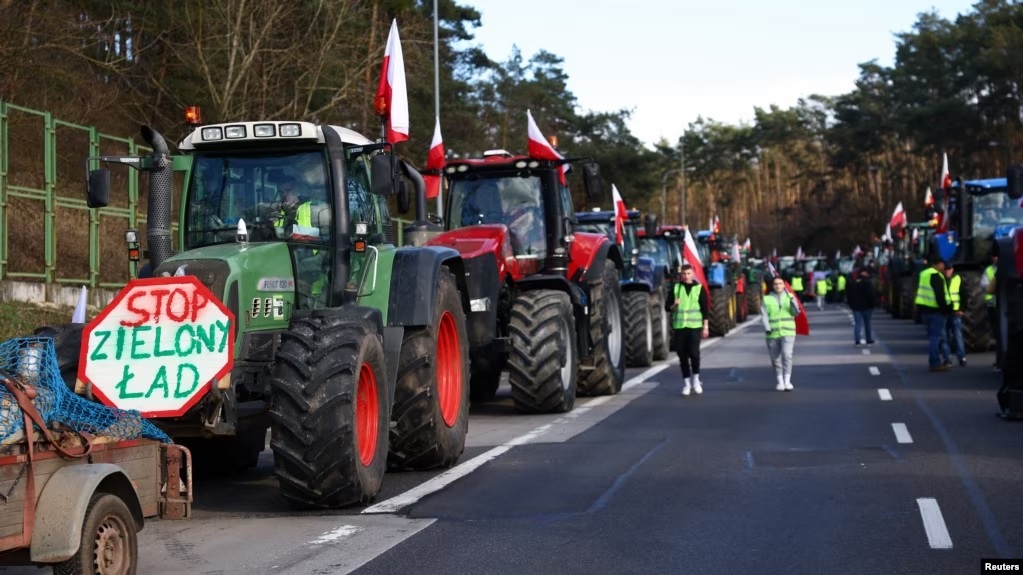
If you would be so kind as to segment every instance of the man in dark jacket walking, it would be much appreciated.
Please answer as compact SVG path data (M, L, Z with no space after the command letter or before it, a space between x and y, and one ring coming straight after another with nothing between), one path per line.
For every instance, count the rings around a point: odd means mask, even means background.
M855 345L860 346L864 341L861 337L861 332L865 329L865 341L867 345L873 345L874 341L871 322L873 310L877 304L875 291L870 276L869 269L861 268L857 273L853 282L848 288L846 295L848 304L854 315L854 337Z
M946 319L951 310L947 284L944 272L946 263L936 255L932 255L928 262L932 265L920 273L915 303L927 328L928 338L928 363L931 372L946 372L950 367L942 363L940 355L945 345L945 333Z

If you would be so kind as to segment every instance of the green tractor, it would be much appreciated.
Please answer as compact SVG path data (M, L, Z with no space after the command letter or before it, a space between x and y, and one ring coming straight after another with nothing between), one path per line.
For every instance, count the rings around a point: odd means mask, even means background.
M469 370L463 262L457 251L441 247L396 247L386 199L393 193L407 194L407 182L423 195L423 178L410 166L395 159L390 144L376 143L346 128L302 122L265 121L197 126L178 146L182 155L171 156L163 136L146 126L141 133L154 152L151 157L102 157L89 160L127 165L149 173L147 264L140 277L195 276L235 315L234 368L180 417L153 419L156 424L196 453L196 464L241 469L255 464L269 430L281 495L298 508L329 508L370 501L379 492L385 469L427 469L454 465L463 452L468 422ZM43 329L53 335L65 368L78 357L82 325ZM104 168L89 172L88 206L101 209L110 201L110 173ZM173 172L183 172L176 254L170 241Z

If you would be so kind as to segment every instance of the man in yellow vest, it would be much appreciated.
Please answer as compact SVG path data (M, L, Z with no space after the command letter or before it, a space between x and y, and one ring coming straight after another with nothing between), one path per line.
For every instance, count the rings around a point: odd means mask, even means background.
M950 358L951 350L956 353L960 367L966 367L965 349L962 332L962 320L967 304L965 297L961 292L962 277L954 270L954 264L950 263L946 266L945 275L947 281L949 300L951 307L951 312L947 318L946 327L946 337L947 345L943 352L945 365L951 365Z
M951 309L948 302L949 298L944 273L945 263L938 255L932 255L929 259L930 266L920 273L915 303L927 328L928 338L928 363L930 371L935 372L947 371L949 366L943 364L940 357L944 342L946 318Z
M795 272L791 278L790 285L797 298L803 299L802 297L804 289L803 281L803 277L801 273Z
M994 371L999 372L1002 360L1001 353L1001 346L999 342L1001 334L997 313L996 300L997 284L995 279L998 262L998 255L992 255L992 262L984 271L982 275L980 285L984 292L984 300L990 328L996 344L996 360L993 367Z
M845 300L845 296L847 284L847 280L844 274L839 271L837 281L837 291L832 300L836 303L841 303Z
M815 283L815 287L816 291L815 296L818 310L821 311L826 297L829 290L828 281L825 276L820 276Z
M275 223L275 227L284 229L284 233L288 233L288 226L299 226L289 233L295 233L295 229L307 230L312 228L312 202L300 200L297 181L292 176L287 176L277 185L283 197L281 215Z
M790 391L794 389L791 380L794 344L796 336L795 317L802 313L793 296L786 291L783 279L779 276L772 279L772 292L763 299L761 314L771 361L775 371L777 383L776 391Z
M702 285L695 281L695 275L691 265L685 263L681 268L681 283L675 285L672 326L674 331L674 346L678 356L684 380L682 395L687 397L692 392L702 394L703 390L699 375L700 371L700 341L709 336L709 311L707 294Z

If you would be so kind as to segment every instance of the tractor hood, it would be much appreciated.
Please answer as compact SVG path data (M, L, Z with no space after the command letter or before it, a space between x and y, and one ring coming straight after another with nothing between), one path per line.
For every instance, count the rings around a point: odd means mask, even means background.
M497 224L485 224L456 229L439 234L428 241L427 245L451 247L459 252L464 259L470 259L485 254L493 254L499 261L506 257L513 257L509 240L509 230L505 225Z

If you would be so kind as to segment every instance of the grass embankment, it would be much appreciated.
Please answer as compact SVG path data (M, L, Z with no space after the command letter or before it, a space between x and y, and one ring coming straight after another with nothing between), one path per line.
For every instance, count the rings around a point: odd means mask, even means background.
M0 305L0 341L4 341L13 337L29 335L38 327L46 325L58 325L68 323L73 315L73 308L53 305L38 305L29 303L13 301L2 301Z

